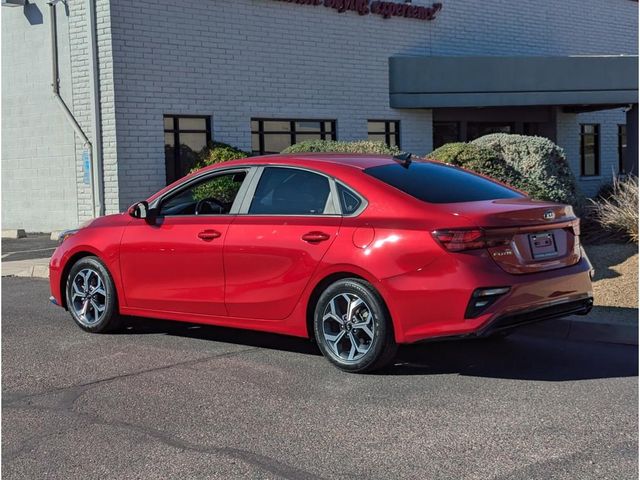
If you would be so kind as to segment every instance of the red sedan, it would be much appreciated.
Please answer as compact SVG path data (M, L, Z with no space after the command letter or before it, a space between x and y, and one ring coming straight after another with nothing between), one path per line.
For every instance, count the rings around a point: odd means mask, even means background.
M64 233L50 263L51 301L67 309L81 329L94 333L116 329L120 315L141 316L266 331L314 338L324 355L341 369L360 373L382 367L393 359L397 345L444 337L474 337L501 334L520 324L575 314L587 314L592 306L591 266L579 242L579 222L570 206L532 200L517 191L466 170L434 162L412 162L405 157L312 154L261 157L232 161L205 168L171 185L123 213L98 218L82 228Z

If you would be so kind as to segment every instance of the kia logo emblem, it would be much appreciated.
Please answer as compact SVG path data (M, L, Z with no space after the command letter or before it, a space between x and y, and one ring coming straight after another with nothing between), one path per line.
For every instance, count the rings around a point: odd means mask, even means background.
M555 213L551 210L549 210L543 213L545 214L543 215L544 219L549 220L553 220L555 217Z

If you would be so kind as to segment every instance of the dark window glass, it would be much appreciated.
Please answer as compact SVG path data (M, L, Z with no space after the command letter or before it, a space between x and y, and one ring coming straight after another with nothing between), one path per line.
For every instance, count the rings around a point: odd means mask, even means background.
M450 203L480 201L496 199L517 198L524 197L519 193L492 181L457 168L445 165L427 162L422 163L414 162L407 168L396 164L367 168L364 172L420 200L432 203Z
M618 124L618 146L619 168L619 173L625 173L625 161L627 149L627 128L625 124Z
M357 211L360 206L362 202L359 196L352 191L340 184L337 184L337 189L340 201L342 213L348 215L353 213Z
M211 126L209 117L178 116L164 115L164 122L166 178L167 184L171 183L189 173L195 164L198 153L205 147L211 139Z
M208 178L177 193L161 204L160 215L215 215L228 214L246 175L246 172L236 172Z
M255 119L251 119L252 137L252 153L258 155L279 153L286 148L292 145L303 141L314 140L336 140L336 128L335 121L331 120L309 120Z
M460 141L460 127L458 122L433 122L433 148L435 149L447 143L452 143Z
M467 141L471 141L482 136L494 133L512 133L514 129L514 125L510 123L484 122L469 122L467 125Z
M266 167L259 181L248 214L279 215L320 215L330 208L330 185L326 177L304 170L285 168Z
M581 165L581 176L598 176L600 168L600 142L599 138L600 126L599 124L581 124L580 139Z
M372 141L384 142L387 145L391 147L396 147L400 148L400 121L372 120L368 120L368 139Z

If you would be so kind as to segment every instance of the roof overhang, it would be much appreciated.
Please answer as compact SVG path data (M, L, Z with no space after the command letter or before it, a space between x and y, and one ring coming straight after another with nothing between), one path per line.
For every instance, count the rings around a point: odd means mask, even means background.
M461 57L399 56L389 58L390 106L394 108L492 107L503 106L557 105L622 105L638 103L638 56L502 57Z

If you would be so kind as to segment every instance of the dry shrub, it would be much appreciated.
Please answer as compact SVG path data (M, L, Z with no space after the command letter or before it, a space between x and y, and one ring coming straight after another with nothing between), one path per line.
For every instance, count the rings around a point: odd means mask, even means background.
M594 211L594 218L606 229L616 231L621 231L627 234L632 241L638 242L638 224L639 220L638 203L638 177L629 175L623 178L614 178L611 193L607 198L601 198L596 201L592 200Z

